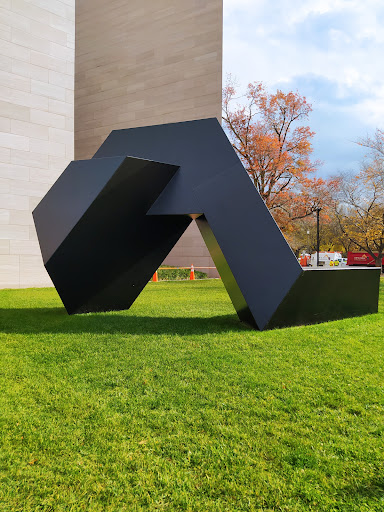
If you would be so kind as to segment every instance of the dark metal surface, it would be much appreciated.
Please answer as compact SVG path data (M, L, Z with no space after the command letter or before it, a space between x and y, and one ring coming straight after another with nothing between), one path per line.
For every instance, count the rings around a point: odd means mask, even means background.
M208 119L188 122L113 131L91 160L74 162L70 165L34 211L34 216L45 265L69 313L128 308L191 222L190 215L198 216L197 223L240 319L259 329L287 324L286 302L296 301L295 288L297 282L310 294L313 283L301 278L303 271L261 198L252 183L217 120ZM317 313L307 308L301 323L319 322ZM366 293L377 294L376 283L366 286ZM328 287L328 279L324 285L315 278L316 286ZM366 309L357 307L354 314L363 314ZM349 316L353 308L345 308L345 316Z
M46 257L45 266L68 312L72 313L121 309L129 308L152 276L153 272L162 262L191 221L189 217L181 216L174 218L163 216L149 216L145 214L178 168L172 165L129 158L117 159L102 158L95 161L78 161L71 164L33 212L42 252ZM111 160L115 160L113 171Z
M295 283L274 314L268 324L267 328L283 327L287 326L309 324L374 313L378 312L378 300L380 276L381 272L380 268L357 268L325 269L306 269Z

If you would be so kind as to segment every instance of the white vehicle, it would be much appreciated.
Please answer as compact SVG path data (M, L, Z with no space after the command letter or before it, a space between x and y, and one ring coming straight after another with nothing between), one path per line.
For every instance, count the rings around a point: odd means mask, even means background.
M343 259L341 253L337 252L332 252L320 251L319 254L319 266L323 266L334 267L341 266ZM310 261L310 265L314 267L317 266L317 252L311 255Z

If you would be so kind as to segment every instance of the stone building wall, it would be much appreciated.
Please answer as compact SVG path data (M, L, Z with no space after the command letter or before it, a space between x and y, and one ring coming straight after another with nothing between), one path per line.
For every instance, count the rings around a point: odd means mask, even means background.
M74 146L73 110L74 106L74 58L75 0L0 0L0 288L11 288L52 285L43 266L31 212L53 183L73 158Z

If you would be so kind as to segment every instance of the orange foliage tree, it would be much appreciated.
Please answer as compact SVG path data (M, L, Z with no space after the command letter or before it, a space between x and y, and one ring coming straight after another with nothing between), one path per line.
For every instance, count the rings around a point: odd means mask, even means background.
M268 93L261 81L249 84L245 95L236 98L236 88L230 76L223 92L223 121L231 142L255 186L279 225L286 235L292 230L292 221L306 217L327 204L328 186L324 180L309 177L320 163L311 161L313 131L302 123L307 120L312 108L305 98L298 93L291 92L285 93L279 90L274 94Z
M335 213L342 231L356 249L368 252L375 261L376 266L380 266L384 253L384 151L380 151L380 146L360 144L370 148L370 155L362 162L360 172L355 176L345 173L337 176L338 184L336 191ZM365 142L379 140L366 138ZM384 150L384 136L382 149ZM380 131L375 134L380 136Z

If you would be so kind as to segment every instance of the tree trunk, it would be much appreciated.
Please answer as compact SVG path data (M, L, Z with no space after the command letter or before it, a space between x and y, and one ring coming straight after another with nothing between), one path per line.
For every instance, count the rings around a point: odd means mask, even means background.
M381 269L382 265L382 259L383 255L381 254L379 254L378 257L375 257L375 265L376 267L380 267Z

